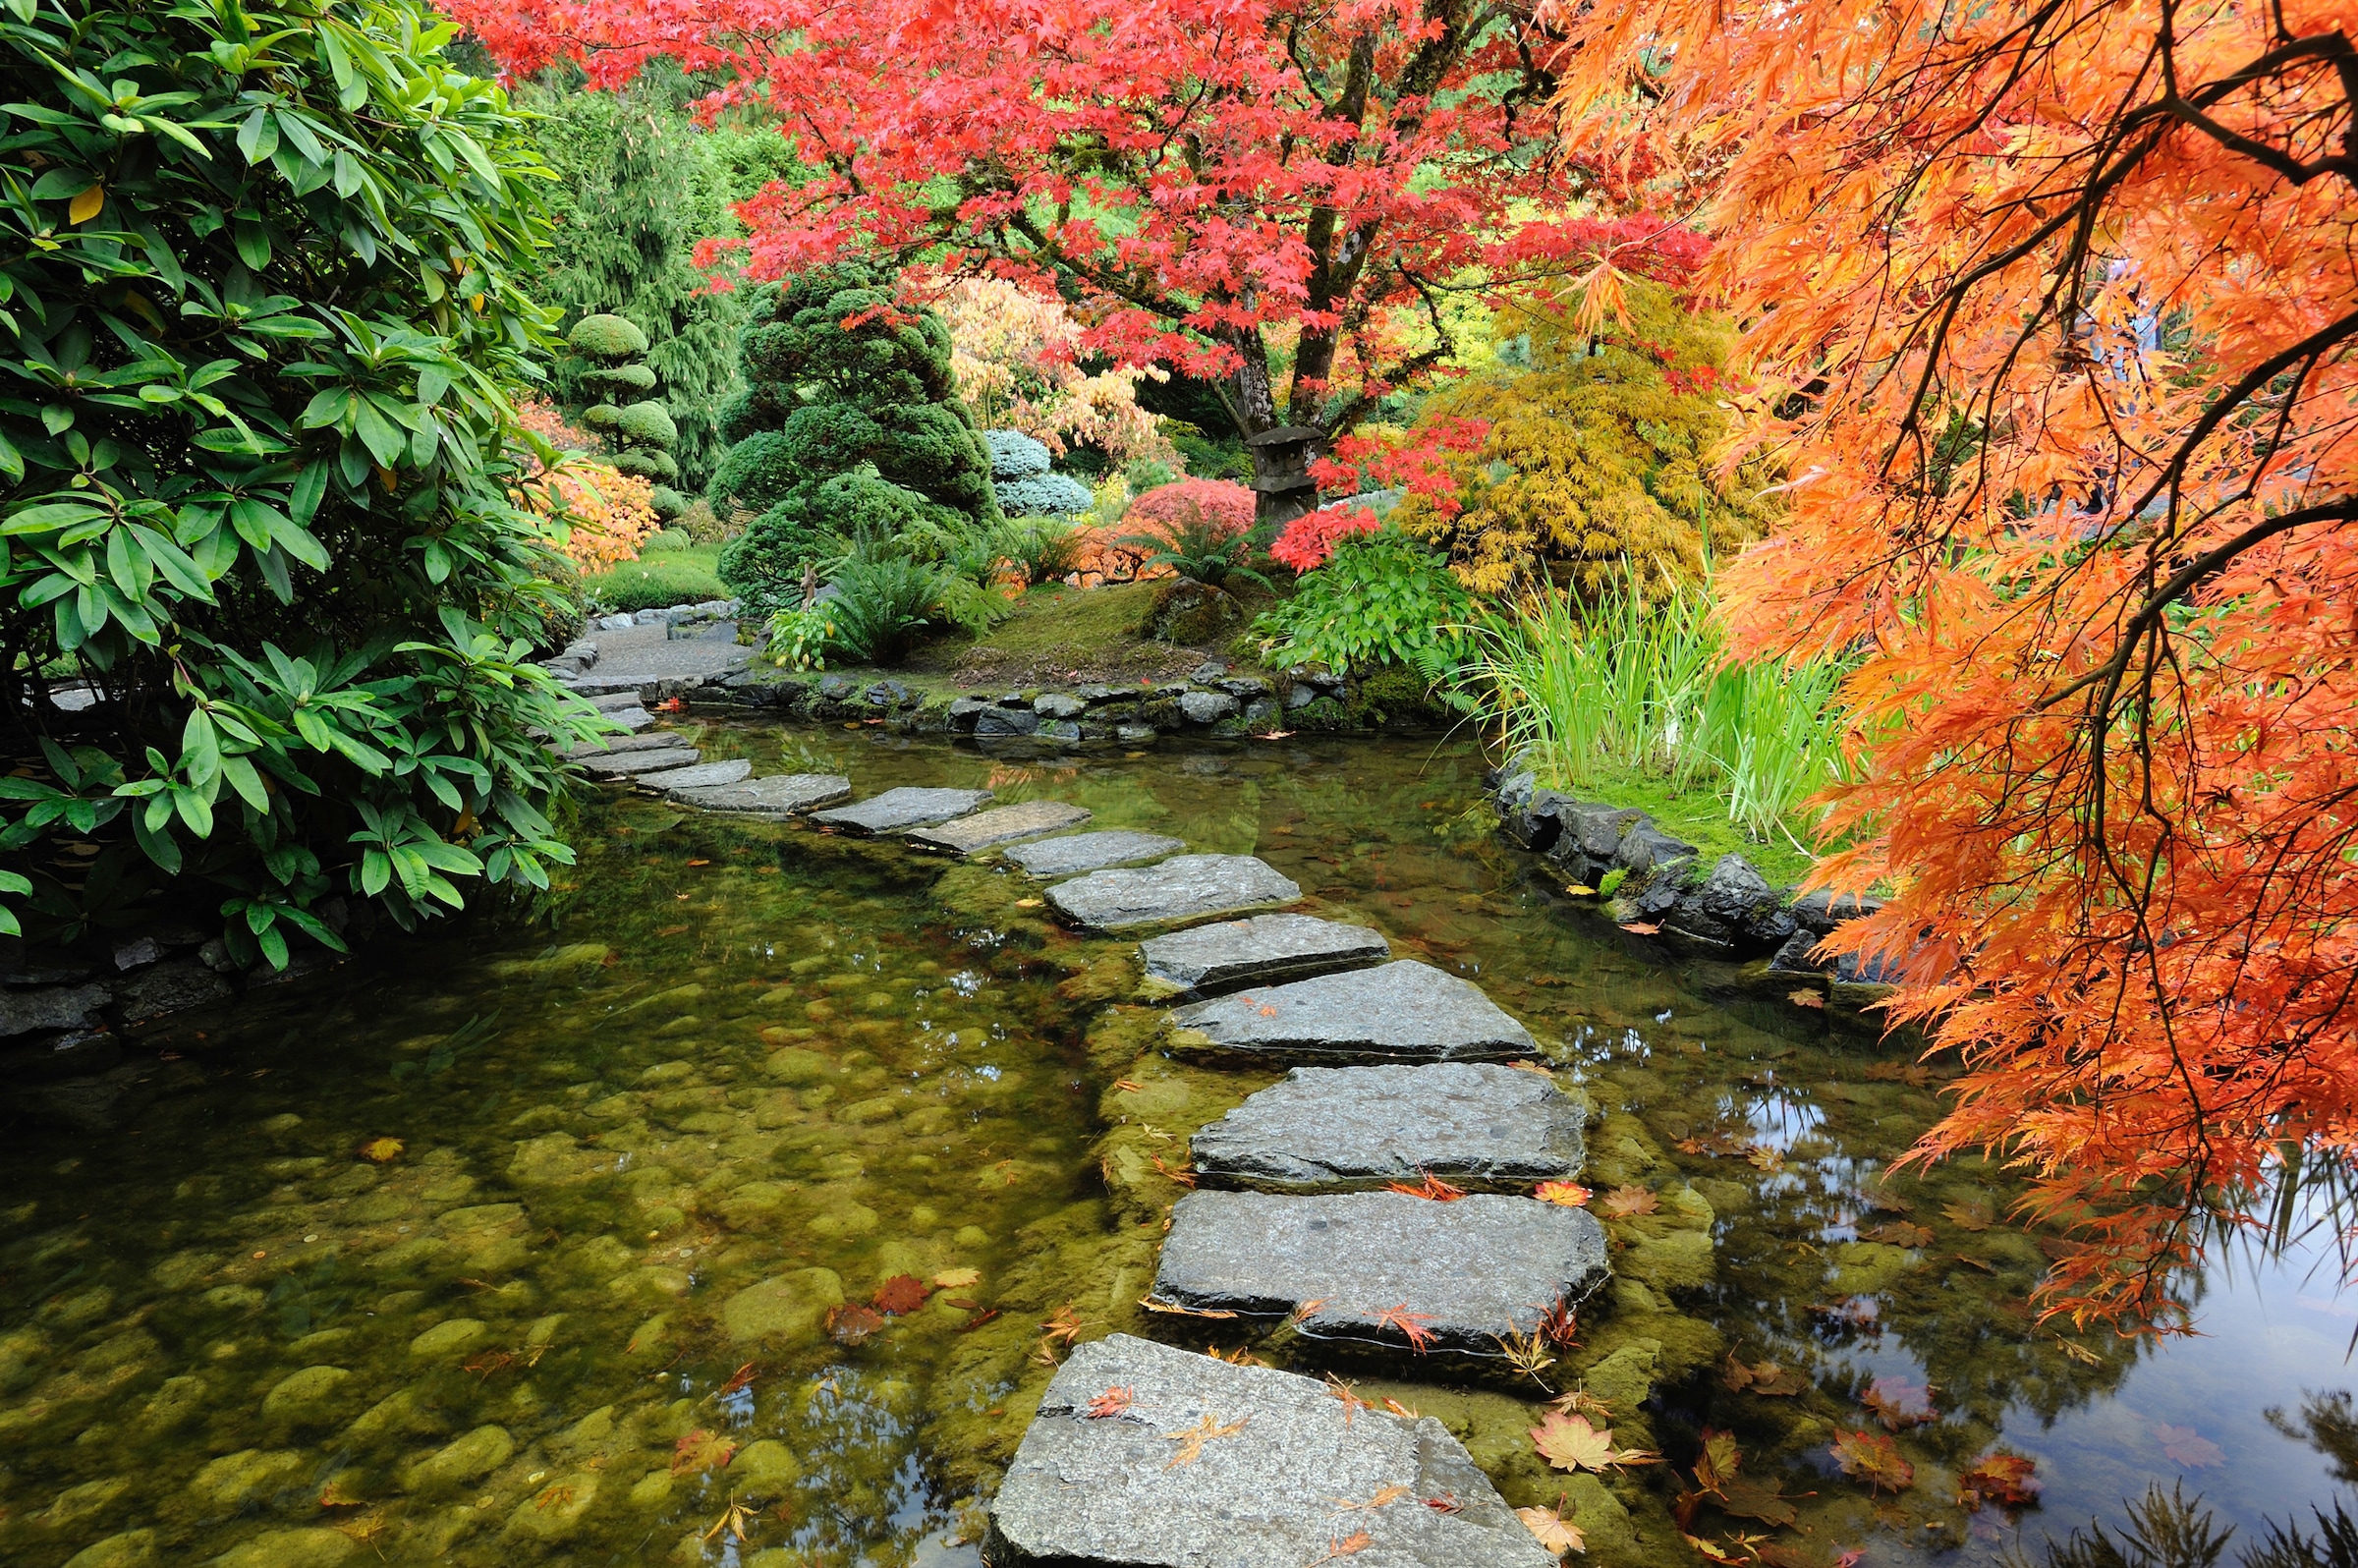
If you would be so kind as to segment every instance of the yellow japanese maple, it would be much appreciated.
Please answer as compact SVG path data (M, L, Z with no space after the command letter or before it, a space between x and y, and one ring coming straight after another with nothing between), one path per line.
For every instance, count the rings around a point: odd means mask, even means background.
M1834 794L1830 826L1855 845L1822 865L1825 881L1896 890L1880 917L1845 927L1831 945L1884 964L1901 983L1891 1016L1925 1023L1968 1070L1918 1158L1977 1148L2010 1158L2033 1182L2028 1207L2078 1234L2042 1288L2049 1311L2182 1325L2178 1267L2199 1255L2210 1212L2249 1213L2291 1148L2348 1156L2358 1138L2358 51L2348 0L2005 0L1966 7L1912 0L1637 0L1566 11L1565 122L1580 147L1707 207L1716 245L1702 287L1746 325L1741 363L1768 384L1747 414L1790 475L1787 519L1725 577L1737 635L1800 653L1840 645L1864 654L1847 692L1873 754L1864 781Z

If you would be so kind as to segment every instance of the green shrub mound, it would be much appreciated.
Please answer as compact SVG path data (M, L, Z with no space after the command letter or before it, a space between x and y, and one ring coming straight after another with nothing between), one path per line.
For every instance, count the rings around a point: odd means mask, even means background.
M992 491L989 457L967 410L954 394L948 330L936 313L896 306L889 274L858 262L814 269L765 294L742 342L746 390L722 412L722 430L736 443L716 468L708 494L717 513L756 512L758 519L722 553L721 575L732 590L756 608L798 602L804 568L827 555L829 538L866 533L896 540L912 559L939 558L959 539L996 530L1003 517Z
M0 427L7 553L0 561L0 710L19 731L11 756L40 758L0 783L0 926L68 937L119 918L162 877L218 903L234 953L284 962L290 927L334 941L312 908L346 891L376 901L402 924L457 906L483 884L546 886L548 862L571 860L546 815L561 776L539 737L585 737L596 722L533 661L533 641L568 612L556 584L569 576L537 520L511 503L511 410L503 390L536 378L526 357L548 343L543 315L525 296L544 230L530 144L497 85L462 75L441 52L457 30L412 0L254 0L240 6L95 4L57 9L12 0L0 21L11 80L10 157L0 165L7 338ZM66 673L88 682L97 703L77 713L51 705L44 687Z
M1429 684L1452 669L1465 652L1474 606L1441 554L1397 532L1386 530L1338 539L1326 564L1301 576L1293 596L1263 613L1254 624L1272 665L1316 664L1340 672L1391 669L1412 673Z
M652 369L642 364L627 364L608 367L599 367L582 372L579 378L584 387L597 391L601 398L614 399L624 393L646 393L653 391L658 384L658 378Z
M1094 496L1088 487L1069 476L1051 473L1047 475L995 483L995 494L1002 510L1010 515L1042 516L1068 516L1088 512L1094 503Z
M569 342L577 352L591 360L612 361L634 360L648 353L648 339L637 325L621 316L604 312L583 316L569 335Z
M686 504L675 487L682 471L672 451L681 433L662 403L642 399L623 406L611 400L588 408L579 415L583 425L603 435L612 449L609 460L619 472L658 481L659 493L650 498L658 517L668 522L681 516ZM635 324L616 314L592 314L578 321L567 339L577 354L595 362L588 368L575 367L572 378L577 385L607 394L652 391L658 381L653 371L636 359L646 352L646 337Z
M624 439L648 447L666 451L678 435L677 429L663 406L653 401L642 401L623 408L614 426Z

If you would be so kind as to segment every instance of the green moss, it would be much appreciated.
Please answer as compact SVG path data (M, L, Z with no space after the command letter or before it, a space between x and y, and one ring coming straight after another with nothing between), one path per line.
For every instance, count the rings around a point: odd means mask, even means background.
M1665 780L1646 774L1624 773L1581 790L1564 790L1578 798L1647 811L1662 830L1697 847L1699 865L1707 868L1725 853L1741 853L1773 886L1797 883L1814 863L1814 858L1787 841L1755 842L1727 817L1725 801L1706 788L1680 793Z
M994 649L1013 654L1035 655L1066 647L1096 652L1137 639L1138 628L1152 605L1155 586L1151 582L1083 589L1054 585L1032 588L1017 601L1015 614L977 644L978 649Z

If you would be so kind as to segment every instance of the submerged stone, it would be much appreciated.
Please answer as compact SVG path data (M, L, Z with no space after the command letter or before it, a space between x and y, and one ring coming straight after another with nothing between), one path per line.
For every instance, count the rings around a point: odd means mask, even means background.
M690 766L666 770L640 780L640 788L673 797L678 790L726 786L740 783L751 775L752 763L746 758L701 762Z
M140 1568L155 1559L155 1532L151 1529L140 1529L109 1537L80 1550L66 1561L65 1568Z
M1184 840L1130 830L1107 830L1050 839L1006 850L1002 858L1038 880L1072 875L1102 868L1159 859L1186 849Z
M1452 1182L1531 1182L1576 1178L1584 1162L1585 1104L1563 1093L1547 1076L1494 1064L1457 1062L1332 1069L1296 1068L1286 1081L1262 1091L1194 1135L1193 1167L1202 1175L1234 1184L1302 1187L1416 1182L1426 1172Z
M431 1490L456 1486L504 1465L514 1451L514 1440L503 1428L487 1425L471 1430L434 1452L418 1459L403 1467L400 1480L404 1488L413 1491Z
M1490 1059L1526 1056L1537 1050L1530 1033L1469 981L1416 961L1398 961L1370 970L1292 982L1182 1007L1171 1014L1175 1027L1213 1046L1252 1054L1325 1057L1384 1057L1417 1060Z
M592 777L604 779L625 779L696 765L701 759L701 751L683 745L672 748L594 756L580 759L579 765Z
M1047 895L1048 902L1062 917L1084 927L1104 930L1194 921L1290 903L1301 897L1299 886L1254 856L1198 854L1178 856L1144 869L1100 869L1056 886Z
M214 1509L225 1514L261 1499L290 1482L307 1467L303 1454L288 1450L267 1451L249 1449L222 1456L206 1463L190 1483L190 1490Z
M1148 978L1187 992L1209 993L1249 982L1292 980L1379 962L1389 956L1389 944L1376 930L1302 915L1272 914L1236 922L1218 923L1151 938L1140 946Z
M993 809L907 834L911 843L955 854L971 854L996 845L1055 832L1088 821L1093 813L1087 810L1061 801L1038 800Z
M1555 1309L1583 1299L1608 1275L1602 1227L1587 1210L1518 1197L1476 1195L1444 1203L1388 1191L1304 1196L1207 1191L1188 1194L1174 1206L1154 1287L1163 1301L1199 1310L1300 1316L1299 1327L1308 1335L1496 1355L1501 1335L1531 1335Z
M777 774L718 786L666 788L664 793L674 801L704 810L781 817L821 809L849 799L852 792L849 780L840 776L817 774Z
M293 1425L314 1424L332 1420L343 1403L342 1390L353 1374L346 1369L320 1364L298 1371L275 1384L262 1401L262 1412L267 1419Z
M847 807L814 813L813 821L866 835L888 833L933 825L977 811L991 798L991 790L901 787Z
M1028 1565L1217 1565L1221 1568L1296 1568L1334 1557L1337 1539L1364 1532L1367 1560L1393 1568L1552 1568L1553 1562L1440 1422L1347 1406L1319 1380L1263 1368L1247 1368L1119 1333L1078 1348L1051 1381L993 1503L982 1555L992 1568ZM1098 1417L1092 1403L1115 1388L1127 1392L1126 1408Z
M769 1337L794 1342L810 1336L829 1309L844 1304L841 1277L832 1269L814 1267L788 1271L736 1292L721 1308L721 1320L731 1339L741 1344Z
M359 1548L356 1540L336 1529L320 1527L268 1531L233 1547L212 1561L219 1568L335 1568Z

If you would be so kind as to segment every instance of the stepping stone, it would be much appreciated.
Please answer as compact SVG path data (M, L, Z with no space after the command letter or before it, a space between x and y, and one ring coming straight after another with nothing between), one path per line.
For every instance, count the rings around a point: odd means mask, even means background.
M671 749L679 747L682 743L677 733L665 732L600 736L591 740L575 744L564 754L568 759L578 759L593 756Z
M1565 1093L1545 1075L1485 1062L1327 1069L1296 1067L1286 1081L1260 1092L1193 1136L1194 1170L1224 1185L1286 1188L1367 1186L1395 1181L1415 1183L1426 1171L1450 1182L1530 1183L1577 1178L1585 1159L1586 1103Z
M622 726L626 732L641 732L655 724L655 716L644 707L635 706L606 712L604 717Z
M991 790L900 787L848 807L814 813L812 820L866 835L897 832L935 824L973 812L991 798Z
M1387 1058L1419 1061L1514 1058L1534 1054L1537 1047L1528 1031L1470 982L1416 961L1398 961L1366 971L1324 977L1243 992L1179 1008L1171 1016L1185 1045L1207 1045L1250 1054L1320 1058Z
M1140 945L1148 979L1186 993L1207 993L1230 989L1241 983L1287 981L1379 962L1391 956L1387 941L1376 930L1302 915L1272 914L1236 922L1214 924L1151 938Z
M1055 886L1047 895L1048 903L1072 923L1092 929L1112 930L1142 925L1196 921L1290 903L1302 897L1300 887L1256 857L1201 854L1178 856L1147 868L1101 869Z
M1193 1309L1262 1316L1295 1316L1304 1333L1380 1344L1496 1355L1501 1335L1530 1335L1559 1307L1582 1300L1609 1274L1602 1227L1587 1210L1521 1197L1477 1194L1446 1203L1387 1191L1301 1196L1201 1190L1183 1197L1174 1207L1153 1290L1161 1301Z
M850 780L839 776L808 774L769 775L725 785L664 790L669 799L704 810L781 818L847 801L851 794Z
M589 700L600 712L615 713L644 706L634 686L623 690L590 696Z
M656 750L589 756L581 759L580 765L593 776L610 779L629 778L691 766L701 761L701 751L685 746L676 746L667 750Z
M1336 1555L1336 1541L1364 1530L1369 1560L1385 1568L1555 1568L1555 1564L1439 1421L1347 1406L1320 1380L1264 1368L1244 1367L1117 1333L1076 1348L1052 1379L993 1501L982 1556L994 1568L1045 1563L1104 1568L1301 1568ZM1117 1390L1118 1414L1092 1415L1093 1403Z
M929 828L911 831L906 835L911 843L957 854L971 854L992 846L1062 830L1089 820L1093 812L1065 802L1040 800L991 809Z
M615 678L590 674L559 682L571 694L587 698L593 698L623 693L638 694L643 683L634 678Z
M667 770L639 780L640 788L672 797L678 790L734 785L750 777L753 768L750 760L739 758L726 760L703 762L691 766Z
M1056 838L1008 850L1002 857L1037 880L1067 876L1116 866L1160 859L1187 848L1183 840L1132 830L1108 830Z

